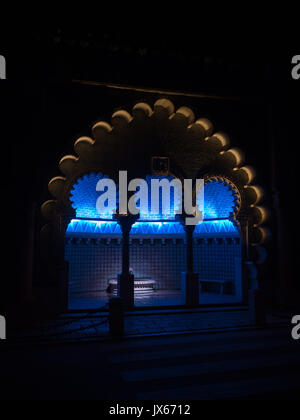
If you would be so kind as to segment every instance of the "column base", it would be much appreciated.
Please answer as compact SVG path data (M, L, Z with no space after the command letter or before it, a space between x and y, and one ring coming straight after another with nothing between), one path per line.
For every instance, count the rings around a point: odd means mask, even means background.
M124 310L128 310L133 309L134 305L134 275L129 273L127 274L119 274L118 277L118 292L117 296L121 298L122 298Z
M117 297L114 297L109 299L109 330L112 337L117 338L122 338L124 334L124 320L123 303L122 299Z
M183 272L181 276L181 288L183 295L184 301L186 306L193 307L195 307L199 305L199 275L195 273L189 273Z

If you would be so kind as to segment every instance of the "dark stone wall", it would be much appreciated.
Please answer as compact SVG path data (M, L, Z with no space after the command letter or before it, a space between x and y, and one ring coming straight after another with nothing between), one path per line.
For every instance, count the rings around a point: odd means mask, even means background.
M169 97L177 107L184 105L191 107L197 115L211 119L219 130L227 131L233 143L245 151L248 164L255 166L259 175L257 182L266 188L266 203L272 211L270 224L274 237L268 246L269 258L263 272L263 282L270 306L287 305L293 300L297 306L300 290L298 277L295 273L297 257L295 228L291 210L297 198L296 173L298 169L299 117L299 101L300 83L291 79L291 57L298 51L278 51L279 43L274 43L275 51L264 45L260 37L255 44L251 34L251 42L241 50L232 46L231 51L203 49L211 32L204 32L186 43L183 37L175 42L167 42L167 37L155 39L152 32L147 39L106 33L97 30L77 32L45 28L39 29L34 26L34 31L16 32L12 48L2 49L7 61L7 80L0 84L2 169L8 178L3 180L2 192L4 199L2 220L13 220L3 226L7 251L4 260L13 281L1 281L0 306L5 307L23 295L25 271L27 279L31 257L24 251L32 247L27 243L33 239L35 252L33 257L32 282L39 285L44 285L44 276L37 275L39 248L38 237L40 228L44 222L37 210L34 227L30 226L30 210L35 202L37 209L48 197L47 184L52 177L59 174L58 162L61 157L72 152L74 140L81 135L90 135L89 129L97 119L109 120L113 111L123 107L129 110L138 101L155 102L158 94L114 89L103 86L82 86L71 80L82 79L133 85L151 88L173 89L179 92L207 94L209 98L194 98L190 96L173 95ZM274 192L279 198L279 205L275 203Z

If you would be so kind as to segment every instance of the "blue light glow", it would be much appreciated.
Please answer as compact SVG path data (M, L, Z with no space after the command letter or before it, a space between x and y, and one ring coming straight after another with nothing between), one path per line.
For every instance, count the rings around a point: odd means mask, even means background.
M78 179L71 191L71 196L70 200L74 209L76 210L76 217L87 219L103 219L112 220L113 216L112 210L104 212L100 214L97 212L96 205L97 200L101 193L96 190L96 186L99 180L105 178L109 178L101 173L91 173ZM204 185L204 220L229 218L235 207L235 196L232 187L221 181L213 180ZM174 189L171 187L170 202L170 210L167 214L163 212L162 205L162 188L160 188L160 199L159 214L151 214L151 179L166 179L171 181L174 177L158 176L153 175L145 177L148 185L148 208L140 208L140 221L155 220L175 220L176 212L180 205L177 199L175 199ZM136 206L139 207L139 201Z
M181 224L177 222L136 222L132 227L131 231L131 235L168 235L172 236L173 235L179 235L184 234L184 230Z
M99 180L104 178L108 178L108 176L105 176L101 173L91 173L79 178L73 186L70 199L72 206L76 211L76 217L91 219L97 219L101 218L106 219L112 219L113 215L112 211L108 212L98 213L96 207L96 203L98 198L101 194L101 192L96 191L96 186Z
M76 233L84 234L107 235L121 235L121 229L117 222L113 221L107 221L85 220L73 219L69 224L67 230L67 234L78 234Z
M232 222L229 220L215 220L213 221L204 221L196 226L194 231L194 235L225 234L231 234L229 235L239 234L239 230L237 226Z
M213 180L208 182L204 187L204 220L215 219L222 219L229 218L235 207L235 199L234 192L231 186L224 183L225 182Z
M176 212L179 208L180 202L176 197L174 193L174 188L170 188L170 211L167 213L163 212L162 203L163 202L162 198L162 194L163 190L160 187L159 196L159 213L155 214L151 213L151 180L161 180L165 179L171 181L175 178L171 176L148 175L145 179L148 185L148 208L140 208L140 220L175 220Z
M69 224L67 230L67 234L79 234L83 235L85 234L99 236L103 235L104 236L121 236L121 229L117 222L113 221L80 220L74 218ZM131 233L132 236L145 235L166 235L171 237L175 235L184 235L184 228L179 222L137 222L132 226ZM194 235L202 235L206 236L220 234L229 234L231 235L240 233L236 225L229 220L220 220L216 221L204 221L195 227Z

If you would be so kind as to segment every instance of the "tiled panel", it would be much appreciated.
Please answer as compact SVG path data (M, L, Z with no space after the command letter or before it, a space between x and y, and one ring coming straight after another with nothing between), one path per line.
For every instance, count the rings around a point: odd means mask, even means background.
M69 261L69 290L71 294L78 293L84 294L93 291L102 291L106 290L107 284L107 280L112 277L116 277L117 273L121 272L121 245L112 239L109 244L104 240L97 241L97 243L90 241L88 244L79 239L77 244L75 240L70 240L66 245L65 256L66 254L66 260Z
M74 238L67 241L65 254L67 262L69 260L69 289L71 294L78 293L84 294L89 292L102 291L106 290L108 278L116 278L121 269L121 244L117 244L117 240L100 240L96 241L83 239ZM136 277L150 277L156 281L156 286L158 290L167 289L179 289L181 272L185 270L185 260L184 243L182 239L173 240L168 238L163 242L159 239L150 240L145 238L143 241L133 239L130 248L130 265L133 270Z
M137 277L150 277L156 281L157 290L170 290L180 289L180 284L181 272L185 270L185 250L183 239L177 239L175 244L170 238L163 241L155 239L151 242L150 238L149 240L144 240L141 246L138 240L133 240L131 245L130 256L130 264L134 272Z
M194 271L199 273L199 278L203 283L204 288L203 292L217 293L221 286L223 287L223 294L235 295L238 297L241 293L241 271L238 266L241 262L241 246L239 238L198 238L194 247Z
M121 257L122 249L120 238L106 237L90 238L78 237L67 237L65 252L66 258L69 262L69 293L74 298L87 298L96 293L105 293L109 278L116 278L121 269ZM202 287L202 293L218 297L218 304L224 295L224 303L231 296L238 301L241 294L241 246L239 237L203 237L196 235L194 243L194 271L199 274ZM137 237L131 236L130 253L130 265L136 277L148 277L156 281L156 290L166 293L163 304L167 304L168 292L180 291L181 283L181 272L186 270L185 257L185 246L183 238L160 238L156 235L151 237ZM155 293L151 298L151 302L155 305Z
M113 214L111 209L103 212L100 215L97 210L96 205L97 199L102 194L95 189L99 180L109 177L103 175L102 173L91 173L85 175L77 180L73 187L71 191L71 196L70 200L74 209L76 209L76 216L79 217L89 218L91 219L104 218L111 219Z

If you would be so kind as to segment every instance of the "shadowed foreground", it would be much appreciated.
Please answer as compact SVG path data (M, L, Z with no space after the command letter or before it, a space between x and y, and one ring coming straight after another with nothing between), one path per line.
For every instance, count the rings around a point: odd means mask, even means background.
M113 400L140 399L166 400L183 399L190 400L207 399L240 398L295 399L300 389L300 341L292 341L288 325L282 327L258 330L153 337L128 339L121 342L109 341L39 347L27 347L23 349L1 351L1 379L2 385L1 398L6 399L107 399Z

